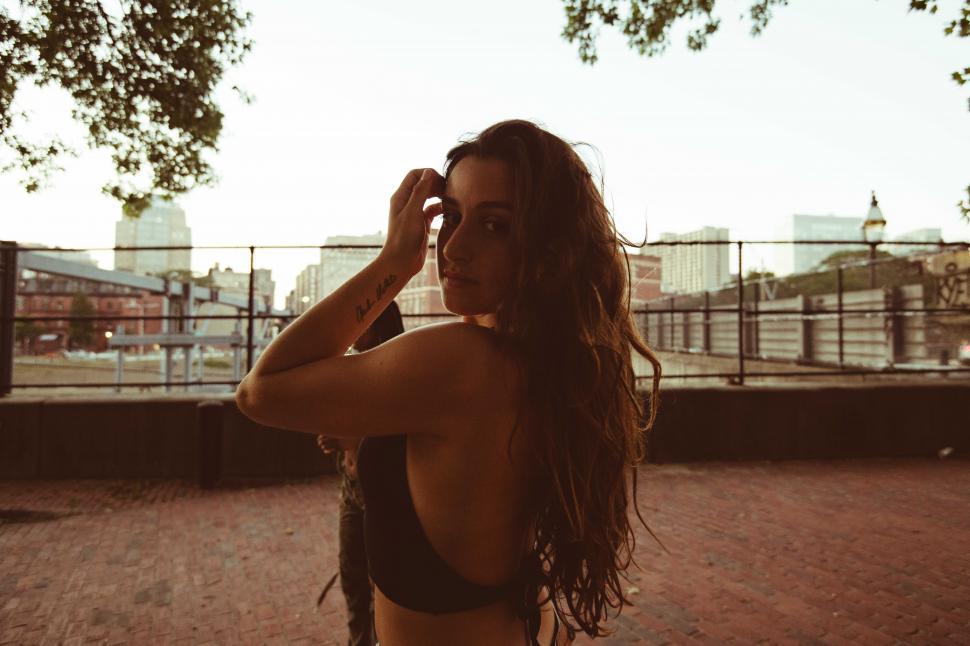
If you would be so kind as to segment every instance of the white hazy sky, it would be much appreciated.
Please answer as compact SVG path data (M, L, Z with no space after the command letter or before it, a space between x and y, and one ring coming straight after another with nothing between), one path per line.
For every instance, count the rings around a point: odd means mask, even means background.
M579 62L575 47L560 39L565 14L558 0L318 2L245 2L255 16L249 32L256 45L244 64L230 72L224 87L237 84L256 96L256 104L245 106L228 89L220 93L226 117L220 152L212 158L222 182L180 198L197 244L318 244L330 235L372 233L386 228L387 200L410 167L441 167L445 152L460 136L512 116L536 120L567 139L596 145L618 228L634 240L642 238L646 216L652 241L663 231L682 232L708 225L728 227L733 238L775 238L776 225L793 213L864 216L871 188L877 190L891 236L921 227L940 227L947 239L970 239L970 228L959 219L955 205L970 180L970 89L952 83L949 73L970 63L970 40L942 37L944 19L954 14L959 0L943 0L941 15L907 14L908 0L799 0L778 9L764 36L751 38L749 19L738 19L751 0L720 0L722 28L703 53L689 52L680 29L666 55L648 60L627 49L622 38L604 30L599 41L600 62L592 68ZM99 191L112 172L106 152L84 152L42 192L26 196L13 176L0 176L1 238L63 246L112 246L119 206ZM52 89L23 91L19 106L35 113L30 128L80 141L81 130L70 122L68 99ZM307 253L260 252L256 265L273 267L280 301L300 268L318 256ZM193 267L202 272L215 260L242 266L242 255L195 252ZM102 266L111 267L110 255L98 255Z

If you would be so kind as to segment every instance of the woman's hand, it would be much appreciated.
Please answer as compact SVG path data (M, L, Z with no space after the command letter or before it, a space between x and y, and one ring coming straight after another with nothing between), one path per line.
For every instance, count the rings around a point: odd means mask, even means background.
M406 271L408 279L419 272L426 262L431 220L442 213L442 206L440 202L424 207L426 200L436 197L442 197L445 183L444 178L433 169L414 169L408 173L397 190L391 198L387 241L380 255L392 260L402 271Z

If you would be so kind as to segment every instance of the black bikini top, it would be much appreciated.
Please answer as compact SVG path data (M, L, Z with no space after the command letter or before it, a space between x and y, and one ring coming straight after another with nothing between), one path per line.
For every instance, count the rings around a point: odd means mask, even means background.
M467 580L453 570L435 551L424 532L416 513L408 484L406 465L407 435L368 437L361 442L358 453L358 477L363 492L365 505L364 528L366 551L371 578L384 595L396 604L412 610L436 614L456 612L482 607L514 596L519 588L517 581L498 586L481 585Z

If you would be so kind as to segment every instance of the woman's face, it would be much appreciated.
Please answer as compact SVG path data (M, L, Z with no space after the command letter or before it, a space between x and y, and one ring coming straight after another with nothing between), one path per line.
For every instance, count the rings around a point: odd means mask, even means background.
M489 158L467 157L457 163L450 172L443 198L443 222L437 238L437 267L444 305L449 311L464 316L466 321L494 327L494 314L509 290L513 274L512 233L513 184L510 167L503 161Z

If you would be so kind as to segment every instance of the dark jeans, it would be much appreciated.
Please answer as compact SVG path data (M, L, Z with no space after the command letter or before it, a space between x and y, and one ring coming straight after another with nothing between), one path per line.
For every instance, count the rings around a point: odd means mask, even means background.
M363 518L363 509L347 496L341 496L339 535L339 565L341 586L347 603L349 635L349 646L371 646L374 642L372 631L373 623L372 619L373 605L364 541Z

